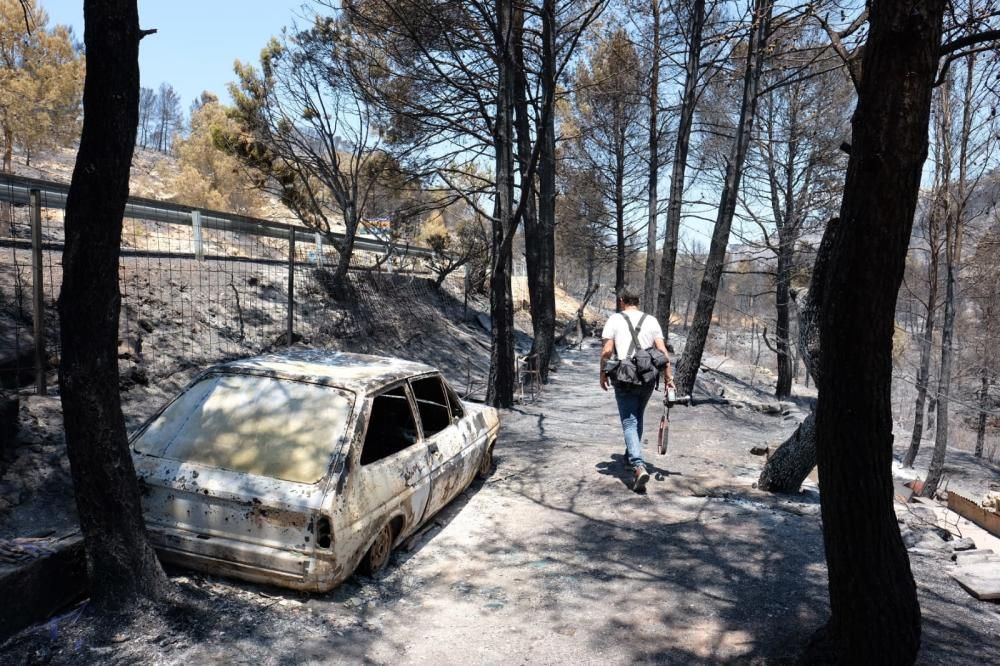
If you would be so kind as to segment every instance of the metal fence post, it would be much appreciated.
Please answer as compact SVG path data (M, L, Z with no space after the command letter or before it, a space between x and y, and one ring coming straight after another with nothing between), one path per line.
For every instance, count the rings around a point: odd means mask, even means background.
M287 330L287 346L293 345L294 317L294 280L295 258L295 229L289 229L289 248L288 271L288 307Z
M204 261L203 240L201 218L201 214L199 210L192 210L191 215L195 255L197 261Z
M44 313L44 291L42 253L41 214L41 194L39 189L30 189L30 196L31 236L32 240L32 280L33 302L33 331L35 347L35 363L36 385L38 395L47 395L46 378L46 367Z

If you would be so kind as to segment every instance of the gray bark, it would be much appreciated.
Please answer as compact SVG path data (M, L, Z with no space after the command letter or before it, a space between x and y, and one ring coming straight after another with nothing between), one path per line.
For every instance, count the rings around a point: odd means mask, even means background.
M514 399L515 379L514 373L515 357L511 279L512 261L511 246L516 223L513 201L514 177L514 131L513 116L515 63L510 39L513 15L512 0L496 0L496 12L498 24L495 36L499 63L496 119L493 136L495 155L496 195L492 228L492 254L490 296L491 334L491 360L486 400L488 404L498 407L512 407Z
M669 319L669 311L662 317L657 308L657 294L656 273L659 158L660 149L659 124L660 34L660 0L650 0L653 27L650 77L648 98L649 108L648 128L649 136L647 243L644 280L644 290L642 303L647 311L663 319Z
M766 44L770 31L773 0L755 0L753 20L748 41L747 56L739 118L736 134L728 160L722 194L695 313L682 358L674 375L680 394L691 395L710 326L725 259L747 152L749 147L758 97L757 93Z
M982 458L984 446L987 417L989 390L989 373L985 364L981 370L981 387L979 393L979 410L977 426L977 436L974 454L976 458Z
M685 176L691 131L697 99L697 88L702 42L702 36L705 19L705 0L694 0L691 7L689 30L689 44L685 69L685 82L678 122L678 127L672 167L665 236L663 243L656 310L665 338L667 337L672 307ZM684 314L684 328L688 325L690 298Z
M161 599L169 585L148 539L142 517L139 490L128 445L119 392L117 341L120 311L119 270L120 239L138 118L139 73L138 58L140 35L136 0L86 0L84 8L87 58L83 98L84 116L80 145L66 202L64 276L59 302L62 353L59 377L67 447L80 523L87 556L93 603L99 608L122 610L140 599Z
M812 411L788 439L769 457L758 480L758 488L768 491L783 493L798 493L802 483L816 464L815 429L815 415Z

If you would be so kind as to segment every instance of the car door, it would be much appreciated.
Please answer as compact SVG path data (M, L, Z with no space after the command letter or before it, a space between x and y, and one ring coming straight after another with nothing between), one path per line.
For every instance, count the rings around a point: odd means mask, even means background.
M363 554L375 534L387 523L394 522L397 529L396 539L411 533L420 523L425 513L430 493L430 460L425 442L421 440L409 389L405 381L369 397L363 437L356 438L351 455L352 466L344 493L344 504L347 528L341 538L351 540L345 551Z
M409 380L420 420L423 439L426 444L430 460L431 492L426 511L427 516L433 515L464 489L475 470L476 462L471 455L466 430L460 427L453 415L446 395L443 381L440 375L435 374Z

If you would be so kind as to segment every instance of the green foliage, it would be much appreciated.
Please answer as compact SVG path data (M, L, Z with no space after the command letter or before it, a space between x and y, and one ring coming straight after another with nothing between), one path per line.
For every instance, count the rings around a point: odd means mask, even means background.
M255 176L259 181L259 175L249 173L234 156L219 148L216 143L216 137L235 132L236 128L235 122L227 116L227 109L211 93L203 93L200 103L191 115L191 131L189 136L174 142L180 168L169 182L177 201L189 205L250 215L255 214L262 203L262 199L254 181Z
M84 59L74 46L70 29L64 25L47 29L48 16L32 0L0 0L0 143L3 147L3 163L0 170L10 171L13 147L17 145L29 155L49 147L68 144L78 137L81 117Z

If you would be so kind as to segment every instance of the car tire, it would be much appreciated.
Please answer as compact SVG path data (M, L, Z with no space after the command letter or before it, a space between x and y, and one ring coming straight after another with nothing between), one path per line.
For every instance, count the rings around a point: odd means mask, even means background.
M372 575L384 568L389 561L391 555L394 536L394 532L390 524L386 524L376 536L373 542L362 561L361 567L363 574Z
M484 453L477 471L477 477L480 479L486 479L492 473L493 467L493 451L494 443L490 443Z

